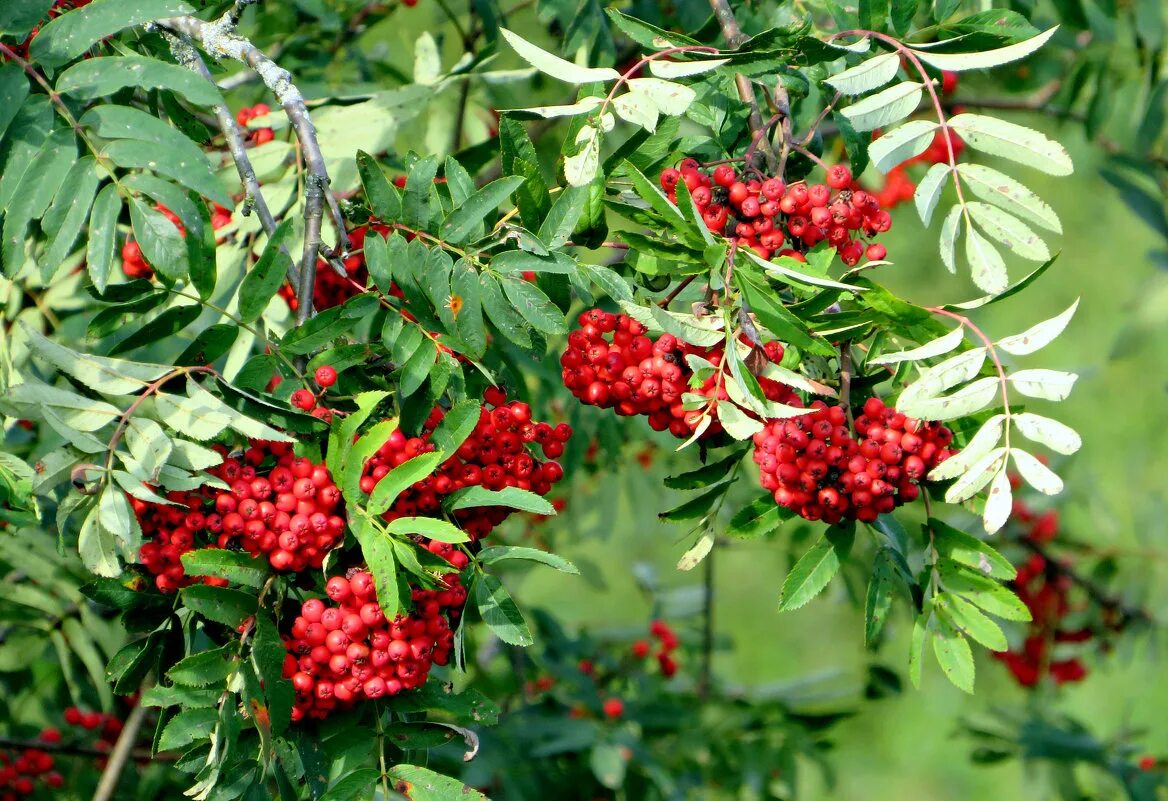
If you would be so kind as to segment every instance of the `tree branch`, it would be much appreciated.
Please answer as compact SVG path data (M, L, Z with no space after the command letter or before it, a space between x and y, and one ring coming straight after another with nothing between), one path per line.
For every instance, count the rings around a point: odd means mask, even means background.
M722 30L724 37L731 48L737 48L750 38L742 32L728 0L709 0L711 8ZM747 76L739 74L734 78L740 99L750 107L749 122L750 128L756 135L766 130L752 84ZM775 172L779 166L769 140L763 133L760 139L760 149L766 161L769 171Z
M140 704L129 713L122 730L109 756L108 763L103 771L92 801L108 801L113 795L126 764L132 755L137 737L146 713L146 708Z
M343 253L349 248L343 217L335 198L329 188L329 178L314 126L303 98L291 80L291 75L265 55L250 41L234 33L229 13L218 21L206 22L191 16L170 17L158 20L157 25L198 43L215 58L230 58L245 64L261 78L283 108L300 143L307 170L304 193L304 245L295 287L298 302L297 323L303 323L313 313L312 298L316 272L316 261L322 248L321 232L325 206L329 208L338 239L338 250Z

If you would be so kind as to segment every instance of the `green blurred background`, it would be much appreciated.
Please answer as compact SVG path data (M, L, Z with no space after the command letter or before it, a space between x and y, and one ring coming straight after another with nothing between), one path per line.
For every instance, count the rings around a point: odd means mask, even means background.
M1129 210L1099 173L1102 158L1073 124L1057 130L1040 120L1017 120L1042 127L1072 149L1077 171L1071 178L1051 179L1031 171L1026 179L1061 215L1065 233L1057 263L1027 292L973 315L990 337L1014 334L1082 299L1076 318L1061 338L1025 363L1079 372L1080 382L1056 415L1083 434L1083 450L1058 466L1067 488L1058 499L1027 498L1037 506L1058 505L1066 534L1118 554L1127 600L1155 611L1165 609L1164 515L1168 438L1164 424L1168 365L1163 319L1168 298L1168 275L1149 255L1164 243ZM983 654L979 658L976 696L967 696L947 682L935 665L927 664L922 688L878 704L856 705L860 713L837 729L838 786L830 791L811 770L807 798L920 799L1034 799L1049 785L1014 761L991 767L970 762L971 740L960 736L959 720L976 718L994 707L1052 703L1055 699L1018 689L1006 669ZM776 612L780 581L789 567L787 543L797 524L790 523L770 541L731 542L716 552L715 620L721 643L714 668L723 681L833 706L858 698L871 654L864 651L862 610L838 579L825 595L798 612ZM545 571L532 571L513 585L523 603L547 606L568 623L599 630L643 623L653 611L649 595L638 590L635 575L652 566L662 587L677 589L678 611L693 611L701 576L676 572L675 562L688 546L680 526L658 522L655 515L684 496L661 488L660 477L693 461L693 455L669 456L670 443L664 440L649 471L630 459L572 495L564 517L545 525L562 528L553 539L560 553L590 565L600 579L571 582ZM1088 680L1060 689L1059 707L1105 738L1126 727L1148 727L1151 753L1168 752L1168 692L1155 644L1144 641L1137 650L1091 656ZM932 304L962 301L980 295L963 277L949 276L936 255L937 230L924 232L911 208L901 207L887 244L893 265L880 278L915 301ZM903 606L892 620L892 637L875 659L904 672L911 621ZM1015 281L1030 267L1016 260L1010 267ZM952 518L966 514L957 508L944 510Z

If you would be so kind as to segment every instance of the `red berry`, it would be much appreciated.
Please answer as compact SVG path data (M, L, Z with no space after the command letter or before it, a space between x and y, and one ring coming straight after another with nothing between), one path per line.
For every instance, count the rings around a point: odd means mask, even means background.
M624 704L622 700L614 697L606 699L603 704L603 711L605 716L611 719L616 719L622 717L624 710Z
M320 387L325 388L331 387L336 383L337 377L337 372L335 368L330 365L324 365L315 369L314 376L314 380Z
M841 190L849 187L852 182L852 175L849 168L845 165L841 164L831 166L827 173L827 182L830 187L837 190Z
M298 389L293 392L290 398L291 405L304 411L311 411L316 405L316 399L312 392L306 389Z

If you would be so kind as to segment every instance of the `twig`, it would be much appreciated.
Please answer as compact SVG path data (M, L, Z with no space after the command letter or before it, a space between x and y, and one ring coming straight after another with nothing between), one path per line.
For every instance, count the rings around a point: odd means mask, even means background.
M226 18L230 25L231 30L237 28L246 7L257 3L259 0L235 0L233 6L226 14Z
M112 750L93 797L93 801L108 801L113 795L126 764L133 754L135 743L146 713L146 707L139 703L130 713Z
M215 22L207 22L191 16L182 16L159 19L156 25L182 35L202 45L208 53L217 58L230 58L245 64L257 73L282 106L297 137L305 160L307 172L304 191L304 214L305 236L296 289L298 304L296 319L298 324L307 320L313 312L312 299L316 273L316 261L322 248L321 235L322 221L326 204L331 213L338 240L338 250L343 253L349 248L344 221L335 198L329 190L329 176L312 121L303 98L291 80L291 74L270 59L248 40L234 33L227 15Z
M710 6L728 44L732 48L737 48L750 38L742 32L728 0L709 0ZM765 130L754 89L748 77L739 73L735 78L736 85L740 99L750 107L749 124L752 131L756 133L761 130ZM768 139L760 149L763 154L769 169L774 173L778 168L778 162Z
M687 277L680 283L662 300L657 304L662 308L668 308L671 302L677 298L683 290L684 291L697 277L697 273Z
M1088 596L1103 608L1113 610L1119 614L1119 619L1115 625L1115 629L1121 629L1131 622L1151 622L1152 618L1146 610L1128 607L1119 599L1110 595L1091 580L1079 573L1071 567L1061 562L1041 545L1026 537L1020 537L1017 542L1045 560L1047 568L1065 576L1085 591Z
M852 365L850 343L845 340L839 344L840 374L840 390L839 401L845 412L849 428L854 430L854 423L850 397L852 377Z
M33 749L43 752L65 756L106 757L110 756L110 751L80 744L60 742L52 743L39 740L27 740L16 738L0 736L0 749L24 750ZM164 754L154 755L149 748L133 748L129 757L135 760L174 761L178 759L179 754Z

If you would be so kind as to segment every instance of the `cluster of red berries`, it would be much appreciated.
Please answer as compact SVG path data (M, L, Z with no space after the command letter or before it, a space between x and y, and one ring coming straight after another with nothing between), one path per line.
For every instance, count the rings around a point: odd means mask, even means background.
M739 247L750 248L762 258L769 259L774 255L804 259L802 252L825 240L834 247L846 265L855 266L865 254L869 260L882 260L886 255L885 247L877 244L864 245L864 240L891 229L891 217L874 196L855 186L849 168L841 163L828 169L826 184L795 183L789 186L780 178L772 177L761 180L740 175L728 164L719 165L707 174L695 159L685 159L678 168L667 168L660 174L660 182L672 201L676 202L675 190L679 182L685 183L705 224L711 231L735 240Z
M673 654L680 644L678 637L672 628L662 620L657 619L652 622L649 629L651 636L659 641L660 647L656 655L656 659L663 676L667 678L672 678L678 670L678 664ZM649 640L642 639L634 642L631 648L632 655L638 659L645 659L651 654L652 646Z
M1078 657L1055 659L1051 651L1057 645L1088 642L1095 635L1090 627L1069 628L1065 624L1066 618L1072 611L1070 596L1073 586L1071 578L1059 564L1050 562L1041 554L1032 554L1019 568L1010 586L1032 614L1027 634L1020 649L994 653L995 657L1005 665L1021 686L1030 687L1036 686L1044 675L1049 675L1056 684L1079 682L1087 676L1087 668ZM1024 502L1015 500L1012 521L1026 527L1020 537L1037 545L1045 544L1054 539L1058 531L1058 517L1054 509L1037 515ZM1019 477L1011 476L1011 482L1017 488L1021 483Z
M53 790L63 788L64 777L55 770L56 760L52 754L42 748L30 747L17 752L0 752L0 801L16 801L19 797L32 795L36 791L38 779L47 789ZM96 711L84 711L76 707L68 707L64 713L64 723L88 732L99 732L99 738L93 746L101 751L110 751L121 733L124 724L118 717ZM62 733L57 727L46 727L39 734L36 740L46 745L56 745L62 742ZM104 757L98 760L98 767L104 767Z
M55 762L53 755L41 749L33 747L24 749L18 753L0 751L0 801L16 801L20 797L32 795L36 790L38 780L46 789L59 789L65 784L61 774L54 770ZM55 743L60 741L60 732L50 728L42 731L38 739L46 743Z
M515 487L545 496L565 473L557 461L573 431L566 423L555 425L533 420L530 405L519 401L508 402L502 389L491 387L484 394L484 404L474 431L437 470L401 493L385 515L387 520L410 516L432 516L440 514L442 498L465 487L480 486L492 490ZM419 455L436 450L429 437L444 417L445 411L437 406L429 415L419 436L409 437L399 430L394 432L382 447L365 463L360 485L362 491L368 493L394 468ZM493 506L463 509L456 512L455 517L470 537L476 540L486 536L513 512L508 507ZM547 461L542 461L529 453L528 446L538 446Z
M249 144L258 146L274 140L274 132L272 128L263 128L249 129L248 124L251 120L268 115L272 111L267 104L261 103L240 109L237 113L236 118L237 122L244 130Z
M869 398L853 424L859 439L850 436L845 408L816 401L808 415L769 422L754 437L754 461L759 465L762 486L773 493L776 502L810 521L822 520L832 525L845 518L869 522L920 495L919 483L938 464L948 457L953 432L937 422L921 422L894 411L877 398Z
M313 376L315 382L320 388L318 395L305 388L301 388L294 391L289 399L292 406L299 409L327 422L331 422L333 411L329 408L318 403L325 391L335 385L338 377L336 369L330 365L322 365L315 370Z
M66 12L83 7L89 4L93 0L55 0L48 11L48 17L52 19ZM29 49L33 40L41 30L39 25L33 29L22 43L10 46L14 53L19 57L26 60L29 58ZM8 60L4 54L0 54L0 62Z
M711 398L709 414L714 421L702 436L713 436L723 430L716 416L717 402L728 400L725 390L718 382L719 370L699 387L690 387L690 380L693 375L685 357L692 354L719 366L724 355L722 346L707 348L695 346L666 333L654 341L641 323L627 316L593 309L581 313L577 320L580 327L569 333L567 347L560 360L562 381L575 397L589 405L614 409L622 416L645 415L654 431L668 430L678 438L687 438L696 430L704 409L686 409L681 397L685 392ZM788 402L795 397L787 386L760 376L759 382L767 398L780 402ZM777 364L783 357L784 349L779 342L769 342L763 348L767 360Z
M336 576L328 580L325 591L333 606L320 599L305 600L285 642L287 652L283 675L291 680L297 697L291 719L324 718L337 709L346 709L362 699L377 699L420 687L425 682L432 664L447 665L454 643L453 628L457 623L467 596L456 571L443 576L441 590L413 590L414 612L388 620L376 600L373 576L365 570L353 569L346 577ZM451 563L466 565L466 554L456 551L462 559Z
M180 557L204 543L221 548L237 546L257 557L265 555L274 569L299 572L308 568L320 569L327 552L342 538L345 522L338 512L342 496L325 466L294 455L289 444L254 441L240 458L229 458L210 472L231 486L227 492L205 487L186 493L172 492L168 498L175 504L165 505L130 499L147 540L138 553L143 565L154 575L157 588L163 592L172 592L195 581L186 575ZM220 583L218 579L204 578L205 583Z
M129 278L134 279L138 278L151 279L153 275L153 270L145 258L138 243L131 239L127 239L121 251L123 272ZM232 223L232 212L216 203L212 207L212 213L211 217L213 230L218 230ZM173 212L163 205L158 205L157 209L177 227L181 235L185 237L186 231L179 217Z

